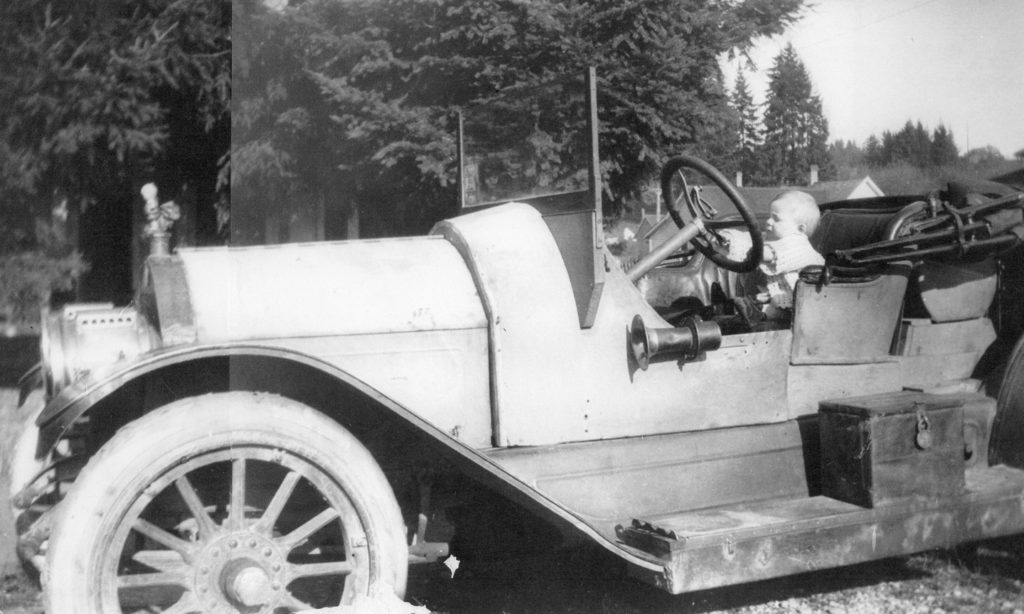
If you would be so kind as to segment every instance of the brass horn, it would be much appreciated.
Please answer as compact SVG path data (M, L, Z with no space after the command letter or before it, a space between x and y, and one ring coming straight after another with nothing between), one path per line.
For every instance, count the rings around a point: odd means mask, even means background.
M669 359L675 355L691 361L703 352L718 349L722 340L721 329L717 323L704 321L698 317L688 317L682 323L682 327L672 328L648 329L639 314L632 319L629 337L632 354L641 369L646 370L651 362Z

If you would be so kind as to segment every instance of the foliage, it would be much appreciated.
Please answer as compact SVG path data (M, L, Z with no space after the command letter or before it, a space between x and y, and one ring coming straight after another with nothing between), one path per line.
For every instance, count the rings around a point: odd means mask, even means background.
M988 146L972 149L964 154L964 159L969 163L976 166L983 166L990 167L999 166L1005 159L1001 152L993 146L989 145Z
M769 81L764 118L765 134L763 146L765 182L786 185L795 185L803 182L811 165L818 165L822 179L832 176L831 162L827 153L828 125L823 113L820 97L814 94L809 75L792 45L788 44L775 59L772 67L769 71Z
M881 140L872 135L865 144L865 161L873 167L907 164L923 168L933 166L951 165L957 161L959 154L952 132L941 123L930 135L920 121L915 123L908 120L902 129L894 133L888 130L883 131Z
M201 138L226 125L230 92L230 25L227 0L52 0L44 4L33 0L7 0L0 4L0 143L0 254L5 272L4 299L32 300L49 295L49 289L65 289L84 267L78 254L44 246L34 230L38 224L50 224L53 210L74 219L93 202L131 200L142 175L150 173L175 150L178 162L196 157ZM12 281L14 265L26 267L19 281ZM22 304L15 308L4 306L22 313L32 309ZM225 157L221 175L228 171Z
M747 177L754 178L759 172L759 151L763 143L762 125L745 77L741 69L737 75L731 98L731 104L738 117L737 135L738 139L736 154L738 169Z
M32 198L59 189L81 204L105 194L111 176L121 175L161 152L167 145L172 100L185 96L194 104L196 121L208 129L227 117L231 78L225 66L231 46L224 1L191 0L136 2L129 0L56 1L43 4L29 0L10 0L0 5L0 62L5 68L0 75L0 126L7 155L3 157L5 181L4 188Z
M36 228L37 244L36 248L0 255L0 317L6 327L20 328L29 327L39 321L41 308L48 304L52 293L71 290L76 279L88 269L79 252L70 249L59 225L55 224L50 225L40 222Z
M833 166L836 170L837 174L837 179L850 179L855 177L845 175L843 170L848 169L862 167L866 164L866 156L865 151L860 148L853 142L849 141L836 140L829 145L829 153Z
M1005 159L994 148L979 148L945 164L931 164L920 166L903 161L880 166L867 164L869 147L862 149L851 143L846 143L841 149L836 142L831 147L839 179L859 178L869 175L885 194L924 194L951 181L970 183L989 178L1014 169L1015 165ZM857 161L859 151L861 160Z
M955 163L959 155L958 149L955 144L952 132L946 128L942 123L933 132L929 148L930 158L931 165L939 166L951 164Z
M373 221L377 234L420 232L454 208L454 111L492 98L497 92L522 89L593 66L597 69L606 211L623 209L668 155L695 146L701 136L718 133L731 117L716 59L724 52L746 49L754 38L781 32L796 16L804 0L644 0L627 4L610 0L574 2L506 0L309 0L275 13L254 1L235 3L235 78L248 81L236 87L232 121L237 138L232 153L232 191L255 210L266 210L280 194L308 193L345 212L355 208Z

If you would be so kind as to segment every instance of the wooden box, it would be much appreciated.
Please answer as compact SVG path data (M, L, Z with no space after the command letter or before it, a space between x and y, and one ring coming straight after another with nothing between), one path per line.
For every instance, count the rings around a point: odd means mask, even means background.
M964 444L962 398L902 391L898 392L823 401L819 405L822 481L823 495L867 507L873 507L910 496L938 497L955 496L964 489Z

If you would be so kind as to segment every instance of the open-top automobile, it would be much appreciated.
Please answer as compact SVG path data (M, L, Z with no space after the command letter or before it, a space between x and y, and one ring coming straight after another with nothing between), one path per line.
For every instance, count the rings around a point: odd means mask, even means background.
M1022 249L1024 193L1001 185L947 185L926 194L825 204L812 242L827 264L802 271L789 321L755 323L734 307L753 284L764 246L758 215L720 171L691 155L669 157L662 172L662 195L680 226L675 238L633 262L621 263L604 244L596 98L592 75L529 91L533 106L494 104L464 114L459 132L461 215L440 222L424 237L265 246L182 249L150 256L133 305L67 305L46 319L39 376L47 400L21 450L35 469L16 481L13 501L21 513L19 549L42 570L48 612L287 612L343 604L376 590L404 595L408 566L456 556L465 563L586 541L621 559L635 577L675 594L1024 533L1024 374ZM735 210L713 212L692 185L716 185ZM738 232L750 236L746 257L730 256L726 241Z

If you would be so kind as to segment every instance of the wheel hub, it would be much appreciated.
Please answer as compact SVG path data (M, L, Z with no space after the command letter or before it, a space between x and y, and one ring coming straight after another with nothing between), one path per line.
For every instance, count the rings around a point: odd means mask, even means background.
M241 531L227 534L210 541L196 556L194 570L194 582L195 592L201 604L212 611L227 606L231 608L244 607L248 611L257 612L270 611L267 607L277 603L284 590L284 572L286 568L286 555L269 539L252 532Z
M224 578L224 591L228 598L242 605L250 607L257 607L262 606L269 602L274 595L270 578L264 569L252 561L245 559L237 566L237 570L226 574Z

